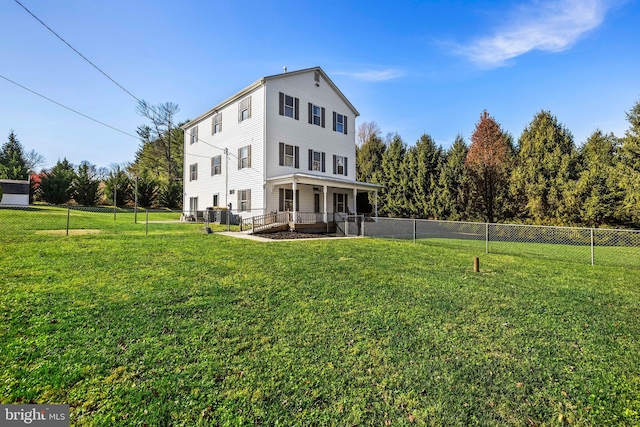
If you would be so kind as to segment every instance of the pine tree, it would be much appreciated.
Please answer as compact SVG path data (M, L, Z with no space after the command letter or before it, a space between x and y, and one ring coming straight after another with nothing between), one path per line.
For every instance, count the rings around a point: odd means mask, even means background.
M406 188L406 182L403 165L406 152L406 146L399 135L394 135L385 152L382 159L382 176L385 187L380 198L382 202L379 209L383 216L398 217L406 216L407 211Z
M634 226L640 226L640 101L638 101L626 115L630 125L629 129L625 132L625 136L620 140L619 157L620 161L618 167L621 185L624 192L624 196L623 207L627 217L631 221Z
M561 223L565 222L569 214L565 209L564 198L577 174L577 157L572 135L549 111L542 111L535 115L530 124L524 130L519 140L519 147L516 165L512 177L512 189L515 199L522 203L520 210L523 217L532 219L535 223Z
M73 198L78 204L86 206L92 206L97 204L100 196L99 188L100 180L98 177L98 173L95 165L90 164L88 161L82 161L78 167L77 172L72 182Z
M464 220L469 219L469 211L465 188L469 188L468 178L464 164L467 155L468 149L461 135L457 135L453 145L446 153L444 160L442 161L439 176L437 207L437 214L439 218L450 220Z
M434 218L437 214L438 181L440 165L442 161L443 153L442 148L437 145L430 135L424 133L412 148L409 151L407 155L407 168L409 192L411 196L408 201L409 208L412 216L423 218Z
M61 161L59 160L53 168L45 173L42 177L39 186L39 191L43 200L51 204L58 205L67 203L73 196L72 183L76 175L73 166L66 158Z
M113 203L114 199L114 193L115 191L116 206L124 206L133 199L133 195L132 182L131 178L127 172L125 166L117 164L115 164L110 167L107 177L104 181L105 185L103 190L106 199L108 203Z
M8 136L8 140L0 149L0 172L6 179L19 180L27 180L29 173L23 147L12 130Z
M158 181L152 177L148 173L143 173L137 180L138 205L145 207L151 207L155 205L158 199L160 188Z
M622 195L615 174L615 152L619 141L612 133L606 134L596 129L582 146L579 151L580 156L580 168L579 177L573 191L565 199L565 206L574 207L573 218L574 222L595 226L607 224L616 224L622 200Z

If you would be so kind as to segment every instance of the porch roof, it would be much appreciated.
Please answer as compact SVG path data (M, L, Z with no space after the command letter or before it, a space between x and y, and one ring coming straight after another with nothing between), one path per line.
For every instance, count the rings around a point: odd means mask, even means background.
M325 185L337 188L355 189L361 191L376 191L384 187L384 186L377 184L367 183L343 179L313 175L301 173L296 173L267 178L265 181L266 184L276 185L289 184L295 180L299 184L303 184L319 186L323 186Z

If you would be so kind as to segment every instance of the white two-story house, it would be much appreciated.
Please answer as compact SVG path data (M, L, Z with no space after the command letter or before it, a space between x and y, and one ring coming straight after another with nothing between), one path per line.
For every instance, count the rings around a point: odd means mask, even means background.
M244 219L269 214L289 211L293 222L332 222L336 212L357 213L356 198L358 192L368 192L372 201L377 201L378 185L356 182L355 150L356 117L360 114L320 67L316 67L262 78L184 125L185 136L184 165L184 211L192 215L209 207L231 207L231 211Z

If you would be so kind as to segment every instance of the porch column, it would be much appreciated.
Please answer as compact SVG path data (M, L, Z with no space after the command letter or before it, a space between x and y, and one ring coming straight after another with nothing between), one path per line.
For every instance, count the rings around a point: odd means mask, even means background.
M293 212L293 222L297 224L297 213L296 209L297 199L296 195L297 185L297 181L298 180L294 179L292 184L293 196L293 208L292 206Z
M323 219L324 217L324 222L327 223L328 222L327 203L327 193L328 187L325 185L323 188L324 208L324 214Z
M355 187L353 190L353 206L354 208L353 213L357 215L357 190Z
M379 217L378 216L378 190L375 190L375 218Z

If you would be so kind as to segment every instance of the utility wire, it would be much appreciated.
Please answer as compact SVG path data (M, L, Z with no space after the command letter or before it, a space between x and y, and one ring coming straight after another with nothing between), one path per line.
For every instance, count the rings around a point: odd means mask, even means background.
M32 93L53 103L86 118L102 125L116 131L139 140L139 136L136 136L107 124L62 104L35 91L24 86L4 76L0 75L0 79L1 78L19 87Z
M117 82L97 66L71 45L52 29L21 3L17 0L13 0L18 4L34 18L38 21L52 33L63 42L70 48L86 61L101 73L124 91L136 100L136 101L141 102L141 100L134 95Z

